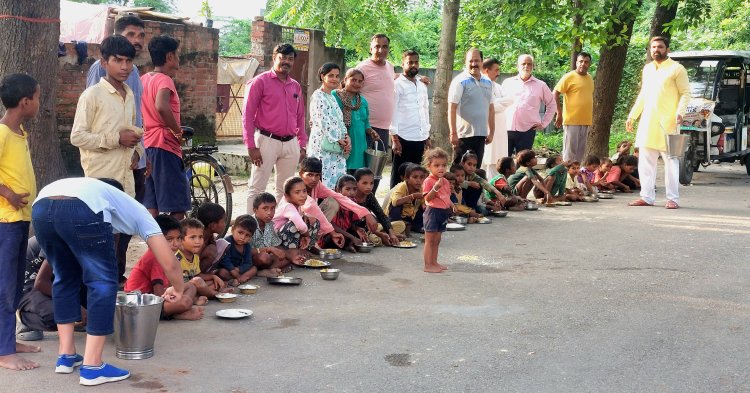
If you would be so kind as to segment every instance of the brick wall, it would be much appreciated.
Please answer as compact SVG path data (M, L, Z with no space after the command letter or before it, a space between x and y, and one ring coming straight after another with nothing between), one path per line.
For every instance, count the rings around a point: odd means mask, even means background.
M195 128L196 132L195 142L215 142L216 81L218 56L218 30L197 26L192 26L151 21L146 21L146 40L164 33L180 41L180 69L174 81L181 99L181 124ZM80 63L73 43L66 43L64 56L59 57L58 85L56 107L58 119L58 130L61 140L61 149L69 174L81 174L78 149L70 145L69 136L72 126L78 98L85 88L87 70L100 56L99 44L88 44L87 57ZM142 74L153 70L147 48L134 61Z

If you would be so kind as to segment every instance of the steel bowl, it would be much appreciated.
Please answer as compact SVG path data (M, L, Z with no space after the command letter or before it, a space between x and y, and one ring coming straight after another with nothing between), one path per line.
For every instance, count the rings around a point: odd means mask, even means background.
M333 260L342 258L343 254L341 250L335 249L322 249L319 254L319 258L326 260Z
M528 202L525 209L528 210L538 210L538 204L533 202Z
M452 217L453 221L454 221L458 224L465 225L468 223L468 218L459 216L454 216L456 217Z
M507 211L501 210L497 210L499 211L491 211L490 214L496 217L505 217L507 216L509 212Z
M339 277L340 269L321 269L320 271L321 277L325 280L335 280Z
M300 278L289 277L283 276L279 276L281 277L267 277L267 282L271 284L284 285L300 285L304 279Z
M243 284L238 287L241 293L244 294L254 294L257 292L258 288L257 286L249 284Z
M216 297L220 302L225 303L231 303L236 301L238 297L238 295L237 294L227 293L220 293L216 295Z
M374 248L374 244L370 243L363 243L360 245L355 245L356 250L360 253L367 253L371 252Z
M600 193L596 195L598 199L612 199L615 197L611 194L607 193Z

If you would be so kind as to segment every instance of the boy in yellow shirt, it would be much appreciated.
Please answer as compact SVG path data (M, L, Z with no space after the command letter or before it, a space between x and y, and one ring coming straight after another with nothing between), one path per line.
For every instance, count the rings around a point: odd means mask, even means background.
M7 111L0 120L0 367L15 370L27 370L39 367L37 363L19 356L17 352L39 352L40 348L15 342L16 317L15 313L21 298L25 267L25 256L31 219L31 202L36 198L36 182L28 146L27 134L21 123L32 119L37 115L40 104L40 86L34 78L23 74L11 74L0 80L0 98Z
M232 288L227 288L223 280L214 274L206 273L201 273L200 260L200 253L203 247L204 225L198 220L194 218L186 218L181 223L182 239L182 243L176 254L177 259L180 263L184 282L193 284L197 289L198 295L205 296L209 299L215 299L217 294L221 292L232 292Z

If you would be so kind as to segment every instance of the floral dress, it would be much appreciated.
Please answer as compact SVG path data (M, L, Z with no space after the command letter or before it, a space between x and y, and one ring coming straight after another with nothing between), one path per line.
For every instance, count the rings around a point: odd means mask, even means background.
M307 152L308 156L319 158L322 162L323 170L321 175L324 186L334 190L339 177L346 174L346 158L342 152L334 152L323 147L333 144L337 145L339 140L346 138L347 130L343 120L343 114L334 96L319 89L313 93L310 103L311 134L309 139Z

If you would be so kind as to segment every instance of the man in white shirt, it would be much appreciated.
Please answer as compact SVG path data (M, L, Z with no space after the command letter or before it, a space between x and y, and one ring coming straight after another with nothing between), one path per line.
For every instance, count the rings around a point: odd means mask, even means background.
M496 168L498 160L504 157L508 156L507 135L505 115L506 109L513 104L513 100L509 97L503 94L502 87L496 81L500 73L500 61L495 58L485 59L482 65L482 74L493 82L493 93L494 117L495 131L493 141L486 147L484 157L480 167L485 170L488 179L493 177L498 174Z
M401 165L408 162L420 164L425 150L431 147L430 134L428 91L426 86L417 76L419 69L419 54L413 50L406 50L402 56L402 63L403 73L395 79L394 96L395 109L390 128L393 155L390 188L394 188L401 180L398 175L398 170Z
M467 51L465 58L466 70L454 78L450 86L448 96L449 105L448 114L448 123L450 131L450 140L454 150L454 164L459 163L464 153L470 149L478 156L478 163L482 162L485 145L491 143L494 135L494 106L492 100L493 88L492 81L481 74L483 55L477 48L472 48Z

